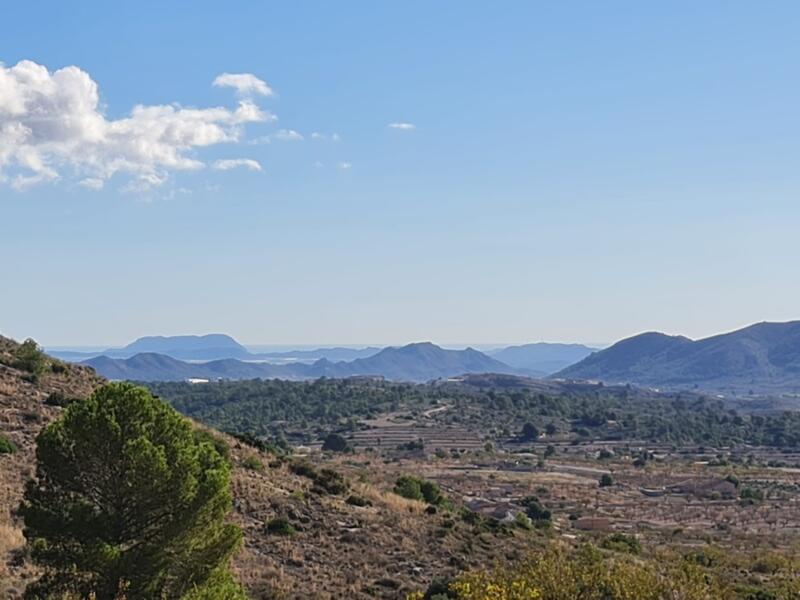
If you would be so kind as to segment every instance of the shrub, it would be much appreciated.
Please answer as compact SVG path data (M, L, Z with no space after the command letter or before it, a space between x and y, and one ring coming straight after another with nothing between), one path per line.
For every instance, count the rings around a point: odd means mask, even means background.
M61 392L56 391L49 394L45 399L45 404L51 406L65 407L68 406L77 400L77 399L64 396Z
M411 476L403 475L397 479L393 492L407 499L422 501L424 498L422 493L419 479Z
M538 429L536 428L534 424L530 422L526 422L523 426L521 431L520 438L523 441L533 441L537 439L539 435Z
M9 439L2 435L0 435L0 454L12 454L16 452L16 447Z
M322 446L322 451L343 452L348 450L349 448L347 440L341 435L337 433L330 433L326 438Z
M533 529L533 525L531 519L525 514L520 512L515 515L514 520L514 524L519 528L525 530L529 530Z
M684 600L704 600L727 597L722 593L718 583L695 566L689 565L680 560L653 561L646 563L617 559L604 559L593 547L583 547L571 553L559 546L550 546L545 552L532 555L516 564L499 566L493 569L473 571L459 575L449 586L449 592L459 600L484 600L488 598L559 600L593 599L660 600L667 598L680 598Z
M40 349L38 345L34 340L29 338L22 343L16 350L14 354L14 366L19 369L26 371L31 375L31 380L36 381L45 372L47 365L47 357Z
M296 533L296 530L288 520L284 518L274 518L267 523L266 528L267 532L274 535L290 536Z
M403 475L397 479L394 489L394 493L409 499L423 501L435 506L446 504L447 500L436 483L420 478L408 475Z
M609 474L604 474L600 477L599 482L599 487L608 487L613 485L614 483L612 476Z
M420 490L424 500L430 504L437 505L441 503L443 499L443 496L439 487L436 483L426 480L420 480Z
M321 469L314 479L314 485L313 490L319 493L322 492L334 495L342 494L348 489L348 485L343 476L339 473L331 469Z
M264 466L262 462L258 457L254 455L250 455L242 461L242 465L245 469L258 472L262 472L264 470Z
M551 522L552 518L552 513L541 504L537 497L533 496L528 496L521 503L526 509L526 514L537 527L545 526Z
M641 550L641 545L636 537L617 532L609 535L602 540L601 547L606 549L631 554L640 554Z
M372 506L372 502L369 500L357 495L351 495L346 499L346 503L355 506L359 507L363 507Z
M53 361L50 366L51 372L55 374L62 374L67 372L67 368L65 364L59 361Z
M763 490L751 487L746 487L741 489L739 496L742 504L754 504L760 502L764 500L764 494Z
M294 473L300 476L306 477L310 479L315 479L317 476L317 472L315 468L309 463L304 461L298 461L290 464L289 469Z

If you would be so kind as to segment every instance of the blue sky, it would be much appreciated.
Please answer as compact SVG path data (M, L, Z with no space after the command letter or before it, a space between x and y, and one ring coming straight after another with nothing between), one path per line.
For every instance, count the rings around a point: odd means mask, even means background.
M83 3L29 2L4 6L0 27L0 131L0 251L3 255L0 332L20 338L31 336L48 345L123 343L143 334L226 332L247 343L301 344L438 342L610 341L649 329L700 337L762 320L788 320L800 316L797 235L800 228L800 47L797 43L800 4L793 2L503 2L303 2ZM193 142L152 145L153 128L186 126ZM214 84L224 74L247 74L272 89ZM62 98L82 98L87 80L97 84L97 109ZM19 124L35 128L37 144L12 136ZM46 127L37 119L38 93L51 118ZM150 107L147 119L131 119L135 105ZM88 126L72 110L91 113Z

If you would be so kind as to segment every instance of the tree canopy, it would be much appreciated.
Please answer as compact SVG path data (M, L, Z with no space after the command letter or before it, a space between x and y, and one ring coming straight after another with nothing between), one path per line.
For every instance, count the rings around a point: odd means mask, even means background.
M240 544L241 530L224 522L231 505L229 463L206 437L194 434L190 423L143 388L117 382L101 388L85 401L72 403L60 418L44 429L38 437L36 478L27 484L22 510L33 559L43 567L43 576L26 589L27 598L50 598L73 594L105 600L123 597L128 600L178 598L231 600L245 597L227 570L228 559Z

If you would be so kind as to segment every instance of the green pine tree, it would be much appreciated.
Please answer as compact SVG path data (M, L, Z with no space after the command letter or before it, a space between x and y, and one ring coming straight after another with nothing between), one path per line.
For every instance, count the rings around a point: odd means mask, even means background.
M47 598L73 594L105 600L124 598L128 600L174 599L232 600L246 597L231 577L226 564L242 540L239 528L224 522L231 505L229 464L208 439L194 434L190 423L143 388L121 383L104 385L87 400L69 405L62 417L48 426L38 437L36 479L28 482L22 507L26 534L34 560L45 569L42 577L26 589L27 598Z

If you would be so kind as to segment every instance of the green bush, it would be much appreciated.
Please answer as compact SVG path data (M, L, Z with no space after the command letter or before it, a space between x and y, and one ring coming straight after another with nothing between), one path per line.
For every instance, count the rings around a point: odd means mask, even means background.
M267 523L266 528L267 532L274 535L290 536L296 533L296 530L288 520L284 518L274 518Z
M341 452L346 452L349 448L347 440L341 435L337 433L330 433L326 438L322 446L322 451Z
M315 468L309 463L304 461L299 461L289 464L290 471L300 476L306 477L313 480L317 477L317 472Z
M521 503L526 509L526 514L533 522L535 526L540 527L548 525L552 520L552 513L542 505L538 498L534 496L530 496L523 499Z
M47 367L47 357L40 349L38 345L34 340L29 338L22 343L16 350L14 354L14 366L19 369L26 371L30 374L32 379L35 381L44 373Z
M346 499L346 503L355 506L359 507L363 507L372 506L372 502L369 500L357 495L351 495Z
M439 506L447 501L437 484L428 480L408 475L403 475L397 479L394 489L395 493L406 498L414 500L423 501L431 505Z
M393 492L407 499L422 501L424 499L420 484L420 480L414 477L406 475L403 475L397 479Z
M245 469L260 472L264 471L264 466L262 461L255 455L251 455L243 460L242 465Z
M2 435L0 435L0 454L12 454L16 452L16 447L9 439Z
M326 468L321 470L314 478L314 485L312 489L318 493L326 493L334 495L339 495L344 493L349 487L343 476L339 473L331 469Z
M636 537L627 535L622 533L617 532L611 534L604 538L601 544L602 548L619 552L637 555L641 553L641 545Z
M600 477L599 482L599 487L608 487L613 485L614 483L612 476L609 474L604 474Z

